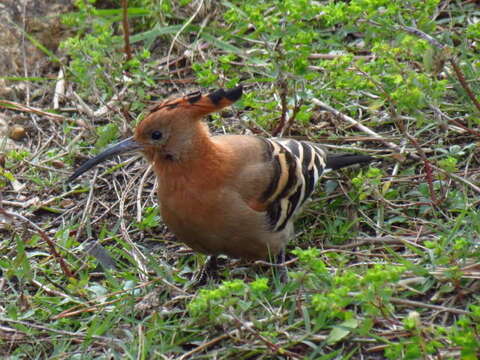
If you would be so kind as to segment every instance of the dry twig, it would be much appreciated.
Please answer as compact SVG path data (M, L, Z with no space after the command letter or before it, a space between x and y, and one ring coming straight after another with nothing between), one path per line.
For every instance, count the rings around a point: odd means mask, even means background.
M122 0L122 20L124 39L124 49L126 57L126 61L130 61L132 57L132 53L129 39L129 35L130 29L129 31L128 10L128 0Z
M65 121L68 119L67 118L61 115L55 114L48 112L44 111L40 109L25 105L20 104L12 101L4 100L0 100L0 107L6 109L19 111L38 114L38 115L45 116L54 120L59 121Z
M318 106L330 112L339 118L351 124L361 131L362 131L372 136L382 142L386 146L400 153L403 151L400 146L384 139L383 137L364 125L350 117L344 114L316 98L312 98L312 102ZM414 154L410 154L413 158L418 159L420 158Z

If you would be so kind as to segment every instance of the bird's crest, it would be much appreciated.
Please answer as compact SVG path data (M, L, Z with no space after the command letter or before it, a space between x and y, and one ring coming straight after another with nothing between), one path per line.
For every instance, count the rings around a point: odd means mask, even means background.
M180 98L170 99L156 105L150 109L150 114L159 111L170 111L179 110L192 113L203 116L213 112L218 111L230 105L239 99L242 95L243 86L239 86L232 89L219 89L213 92L204 95L199 91L188 94Z

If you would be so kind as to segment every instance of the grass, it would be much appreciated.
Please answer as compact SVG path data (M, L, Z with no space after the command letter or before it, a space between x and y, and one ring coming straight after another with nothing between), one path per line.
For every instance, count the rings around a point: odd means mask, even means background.
M349 2L274 1L172 2L129 1L133 58L124 61L120 5L111 9L102 1L95 6L81 1L63 20L72 28L59 51L68 54L68 61L57 54L49 58L53 65L60 59L71 91L64 94L61 108L51 110L55 85L35 69L5 75L12 84L29 82L31 104L23 104L21 97L0 102L7 115L23 114L28 136L20 149L4 152L5 163L0 172L3 205L0 250L0 351L6 358L265 359L381 359L476 359L480 357L479 244L480 237L478 124L480 110L475 103L479 88L478 9L473 2L353 0ZM158 214L154 178L138 155L106 163L74 184L64 184L75 167L108 144L128 136L152 101L198 89L235 86L239 81L246 85L246 94L236 106L208 119L212 132L285 136L321 142L332 151L361 151L379 159L370 167L329 173L296 223L296 239L289 244L287 260L290 282L282 284L274 267L221 258L221 280L197 289L190 284L193 273L206 259L175 241ZM353 126L350 117L365 127Z

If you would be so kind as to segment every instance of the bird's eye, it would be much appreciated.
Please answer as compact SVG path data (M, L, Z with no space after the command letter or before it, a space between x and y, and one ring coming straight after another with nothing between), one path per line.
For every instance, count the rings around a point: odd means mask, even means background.
M162 133L160 131L156 130L151 133L151 138L154 140L160 140L162 137Z

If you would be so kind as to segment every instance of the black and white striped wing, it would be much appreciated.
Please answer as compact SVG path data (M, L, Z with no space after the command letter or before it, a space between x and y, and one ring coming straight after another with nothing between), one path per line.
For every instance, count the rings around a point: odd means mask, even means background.
M272 231L282 231L288 223L302 207L314 190L316 185L326 166L327 156L326 152L321 148L312 143L287 139L273 138L275 139L264 139L267 147L267 152L274 169L272 181L269 186L262 195L261 201L268 204L266 210L269 223L271 227Z

